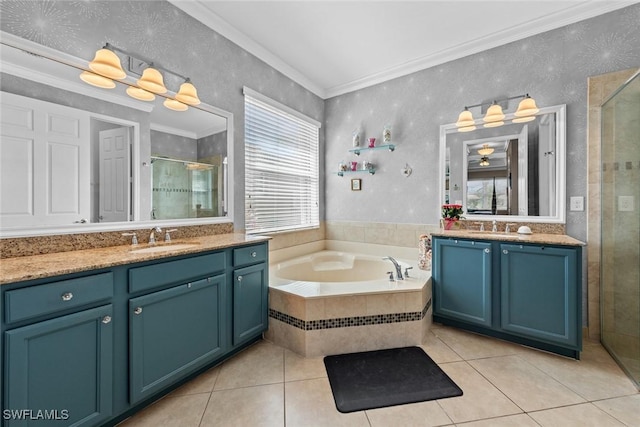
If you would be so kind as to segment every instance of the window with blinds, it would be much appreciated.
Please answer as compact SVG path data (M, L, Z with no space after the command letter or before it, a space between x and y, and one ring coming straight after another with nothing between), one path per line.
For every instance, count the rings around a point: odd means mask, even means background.
M253 234L319 227L319 129L320 123L299 113L248 88L244 88L245 102L245 223L246 233Z

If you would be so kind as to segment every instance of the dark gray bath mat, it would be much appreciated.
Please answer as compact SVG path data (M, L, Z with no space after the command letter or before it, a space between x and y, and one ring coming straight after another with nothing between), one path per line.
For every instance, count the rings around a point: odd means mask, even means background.
M462 390L452 381L420 347L399 348L329 356L324 357L324 361L337 409L343 413L458 396L463 394Z

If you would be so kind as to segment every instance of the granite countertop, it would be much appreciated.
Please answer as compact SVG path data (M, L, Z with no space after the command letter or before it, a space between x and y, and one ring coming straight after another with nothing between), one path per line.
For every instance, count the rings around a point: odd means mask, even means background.
M2 259L0 263L0 285L4 284L73 273L164 258L170 256L183 255L268 241L269 237L248 236L244 234L233 233L227 234L208 235L192 238L175 240L169 245L193 244L193 246L180 248L180 245L174 249L165 251L148 253L134 253L131 249L140 249L148 247L147 244L116 246L94 249L90 249ZM158 247L168 245L159 242Z
M569 246L585 246L585 243L566 235L560 234L551 234L535 233L528 235L513 233L496 232L472 230L442 230L430 233L435 236L452 237L480 240L495 240L513 242L560 245Z

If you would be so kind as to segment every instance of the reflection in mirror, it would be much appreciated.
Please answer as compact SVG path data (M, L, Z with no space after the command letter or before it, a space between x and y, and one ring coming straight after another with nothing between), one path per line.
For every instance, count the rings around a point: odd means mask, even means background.
M160 222L164 219L179 220L174 224L210 223L216 219L229 221L228 178L227 164L233 137L229 122L230 114L205 104L178 113L162 106L163 96L150 103L133 99L125 94L128 84L117 82L114 90L100 89L84 84L78 77L85 67L80 60L3 32L1 80L2 138L0 142L1 158L0 231L5 236L32 235L97 229L127 229L132 222ZM178 178L168 167L162 174L160 164L180 164L186 175ZM189 196L188 204L174 195ZM158 165L152 158L163 158Z
M564 106L542 108L534 120L526 123L509 123L501 127L485 128L480 126L472 132L459 132L454 125L441 125L442 173L443 177L442 198L443 203L462 203L467 218L527 221L564 222L565 191L564 186L564 163L565 141Z

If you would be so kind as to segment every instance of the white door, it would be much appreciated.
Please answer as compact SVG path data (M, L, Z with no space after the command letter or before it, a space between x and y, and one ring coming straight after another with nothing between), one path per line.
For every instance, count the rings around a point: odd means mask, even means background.
M90 207L90 193L89 172L90 168L89 117L86 112L8 93L2 92L1 105L2 128L0 142L0 217L3 227L14 227L52 225L66 225L89 219Z
M130 135L129 128L123 127L99 132L99 222L128 221L130 209L129 183L130 169Z

